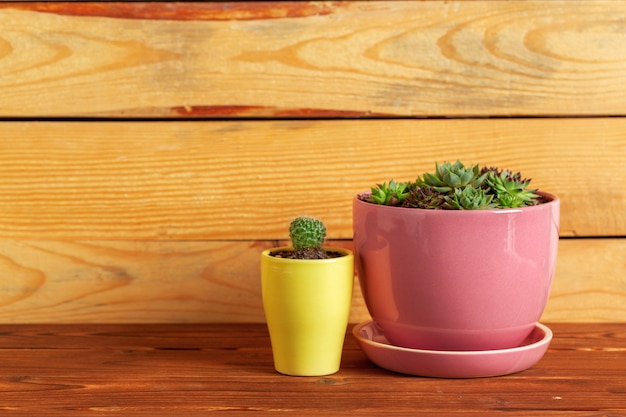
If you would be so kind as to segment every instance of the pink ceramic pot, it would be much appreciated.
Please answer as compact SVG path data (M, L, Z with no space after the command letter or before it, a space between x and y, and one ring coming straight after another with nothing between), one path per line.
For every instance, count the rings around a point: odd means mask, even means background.
M555 271L559 233L559 199L554 195L541 193L549 202L525 208L465 211L461 210L427 210L382 206L365 202L356 197L353 203L353 221L356 268L365 302L370 313L393 345L412 348L439 350L482 350L511 348L520 345L535 327L545 308Z

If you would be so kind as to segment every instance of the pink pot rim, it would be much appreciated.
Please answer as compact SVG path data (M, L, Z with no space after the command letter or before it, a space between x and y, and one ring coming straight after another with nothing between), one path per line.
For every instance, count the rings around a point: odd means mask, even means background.
M548 201L535 205L516 208L501 208L481 210L440 210L416 208L389 206L381 205L364 201L360 197L364 195L370 195L369 190L356 194L352 201L364 204L378 207L382 210L399 210L407 212L421 212L436 213L440 216L451 216L466 215L483 216L492 213L498 214L507 213L513 213L517 212L538 210L546 206L560 203L559 197L554 194L543 191L537 191L536 193L548 199Z

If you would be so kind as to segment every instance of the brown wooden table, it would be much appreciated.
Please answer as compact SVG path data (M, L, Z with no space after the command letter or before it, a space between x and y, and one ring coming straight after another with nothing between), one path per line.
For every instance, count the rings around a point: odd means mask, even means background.
M323 377L290 377L277 374L273 369L269 337L264 324L176 324L0 325L0 414L41 416L70 415L107 415L112 412L143 416L270 415L320 416L365 415L492 415L503 411L509 416L626 416L626 323L620 324L549 324L555 333L550 349L536 366L524 372L503 377L472 379L441 379L406 376L378 368L366 359L351 334L347 336L341 370L337 374Z

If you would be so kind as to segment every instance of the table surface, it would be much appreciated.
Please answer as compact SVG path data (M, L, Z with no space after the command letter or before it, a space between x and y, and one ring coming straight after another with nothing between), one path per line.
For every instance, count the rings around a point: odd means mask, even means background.
M456 416L473 414L482 416L505 412L509 416L626 416L626 323L618 324L548 324L555 334L547 354L531 369L508 376L472 379L445 379L408 376L381 369L367 360L348 329L341 369L337 374L321 377L290 377L274 372L268 333L265 324L106 324L56 325L0 324L0 413L19 415L97 415L116 412L132 415L204 416L216 414L235 415L265 414L333 416L352 415L417 415Z

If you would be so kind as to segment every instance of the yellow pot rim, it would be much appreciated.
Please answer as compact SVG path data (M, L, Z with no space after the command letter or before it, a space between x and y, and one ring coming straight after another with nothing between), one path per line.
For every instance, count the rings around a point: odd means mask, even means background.
M348 260L352 260L354 255L352 251L348 249L337 247L325 246L321 247L325 250L328 250L338 252L344 255L340 257L327 259L297 259L279 258L271 256L269 253L282 250L293 250L293 248L289 246L282 246L280 247L275 247L262 251L262 256L272 259L272 261L276 262L287 263L308 263L312 262L325 263L329 263L344 262Z

